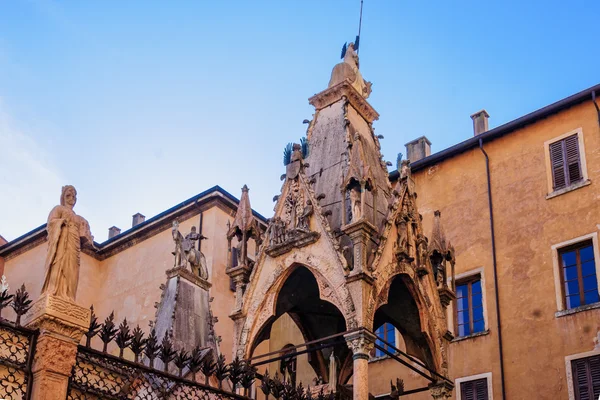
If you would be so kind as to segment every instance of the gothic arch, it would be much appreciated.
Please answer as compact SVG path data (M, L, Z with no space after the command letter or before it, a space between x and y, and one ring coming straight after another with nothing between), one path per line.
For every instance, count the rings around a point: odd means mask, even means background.
M247 303L246 316L239 344L239 350L243 350L243 354L247 357L251 355L254 347L258 344L257 340L264 336L265 330L282 312L276 308L280 303L282 291L290 280L300 270L305 270L315 282L315 290L314 295L322 302L329 304L338 311L347 328L354 323L354 307L349 291L344 287L340 288L324 276L317 267L306 262L292 262L286 269L280 264L271 276L270 282L265 289L260 301L255 292L253 298ZM308 261L315 256L301 261Z
M444 361L444 356L440 344L435 338L439 335L438 328L438 316L431 301L425 293L425 289L415 274L410 274L410 268L407 272L398 270L387 279L378 289L374 289L374 296L370 299L374 302L368 306L375 311L371 313L367 322L373 331L379 326L386 322L390 323L399 330L405 341L407 353L422 360L433 370L441 372Z

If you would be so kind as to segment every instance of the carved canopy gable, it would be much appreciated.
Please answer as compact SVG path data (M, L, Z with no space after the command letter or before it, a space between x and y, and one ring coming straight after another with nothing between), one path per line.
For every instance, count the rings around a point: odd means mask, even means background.
M295 268L300 265L309 269L317 281L320 298L336 306L344 316L347 326L352 326L355 312L353 300L346 286L346 261L343 256L339 244L333 235L327 219L312 188L302 170L293 178L286 178L275 208L275 212L263 239L248 285L244 294L241 314L236 331L238 335L236 354L247 356L255 339L263 327L275 313L275 306L278 294L286 279Z
M400 180L396 186L394 192L395 199L390 205L390 211L384 227L381 241L373 262L373 266L375 281L373 290L367 304L367 322L374 323L376 310L387 303L390 293L390 287L395 278L401 277L415 302L419 310L419 320L423 336L427 341L435 369L444 373L447 365L447 340L443 339L447 329L446 313L434 276L428 249L428 241L423 232L422 219L417 210L416 195L411 186L408 177Z

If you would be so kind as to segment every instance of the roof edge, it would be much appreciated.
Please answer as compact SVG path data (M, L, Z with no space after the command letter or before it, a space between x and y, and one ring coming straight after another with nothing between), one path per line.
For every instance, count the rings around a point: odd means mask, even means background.
M185 208L198 203L202 200L208 200L209 197L214 197L229 201L237 206L240 200L218 185L216 185L174 206L119 234L101 243L95 242L94 243L100 252L111 247L118 242L128 241L134 234L146 229L150 229L156 223L166 218L175 213L179 212ZM28 244L44 236L47 224L44 224L32 230L1 246L0 247L0 257L6 256ZM267 224L267 219L262 215L253 209L252 214L263 223Z
M600 84L591 87L537 110L478 135L419 160L411 163L411 171L417 171L464 152L475 147L479 146L479 141L488 142L522 128L527 125L534 123L553 114L581 103L589 99L591 102L593 93L600 92ZM397 179L397 171L392 171L389 176L391 181Z

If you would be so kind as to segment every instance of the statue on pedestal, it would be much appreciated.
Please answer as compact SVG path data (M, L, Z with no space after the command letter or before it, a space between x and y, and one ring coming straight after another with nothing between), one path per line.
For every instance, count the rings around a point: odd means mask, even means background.
M52 209L49 215L46 229L48 234L48 250L45 265L45 278L41 293L42 296L46 294L59 297L74 302L78 285L80 264L80 255L82 246L94 247L93 240L87 220L76 214L73 210L77 200L77 192L72 185L62 186L60 204Z

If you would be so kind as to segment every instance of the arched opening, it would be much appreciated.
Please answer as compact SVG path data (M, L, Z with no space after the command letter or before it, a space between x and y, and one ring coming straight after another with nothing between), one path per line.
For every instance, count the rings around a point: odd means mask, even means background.
M332 375L336 380L335 385L346 383L349 376L341 376L340 371L347 361L352 366L352 358L348 347L342 337L301 347L305 343L315 341L346 331L346 322L342 314L336 306L320 298L319 288L316 278L310 270L303 266L297 266L282 285L277 297L274 316L266 322L253 342L252 357L284 350L268 358L275 361L263 365L263 370L268 369L272 377L275 372L286 379L291 378L290 368L294 369L295 383L303 383L304 387L327 382ZM336 371L332 374L330 368L334 364ZM297 352L303 352L295 356L291 356ZM335 362L331 360L332 355Z
M399 275L394 277L389 289L388 299L387 303L378 308L375 314L373 326L373 331L377 333L383 331L388 338L390 337L389 326L393 326L398 332L401 337L396 340L397 345L395 347L422 361L430 368L435 370L435 367L430 347L425 336L421 325L420 310L407 284L408 277L404 275ZM390 342L386 337L382 337L383 340Z

